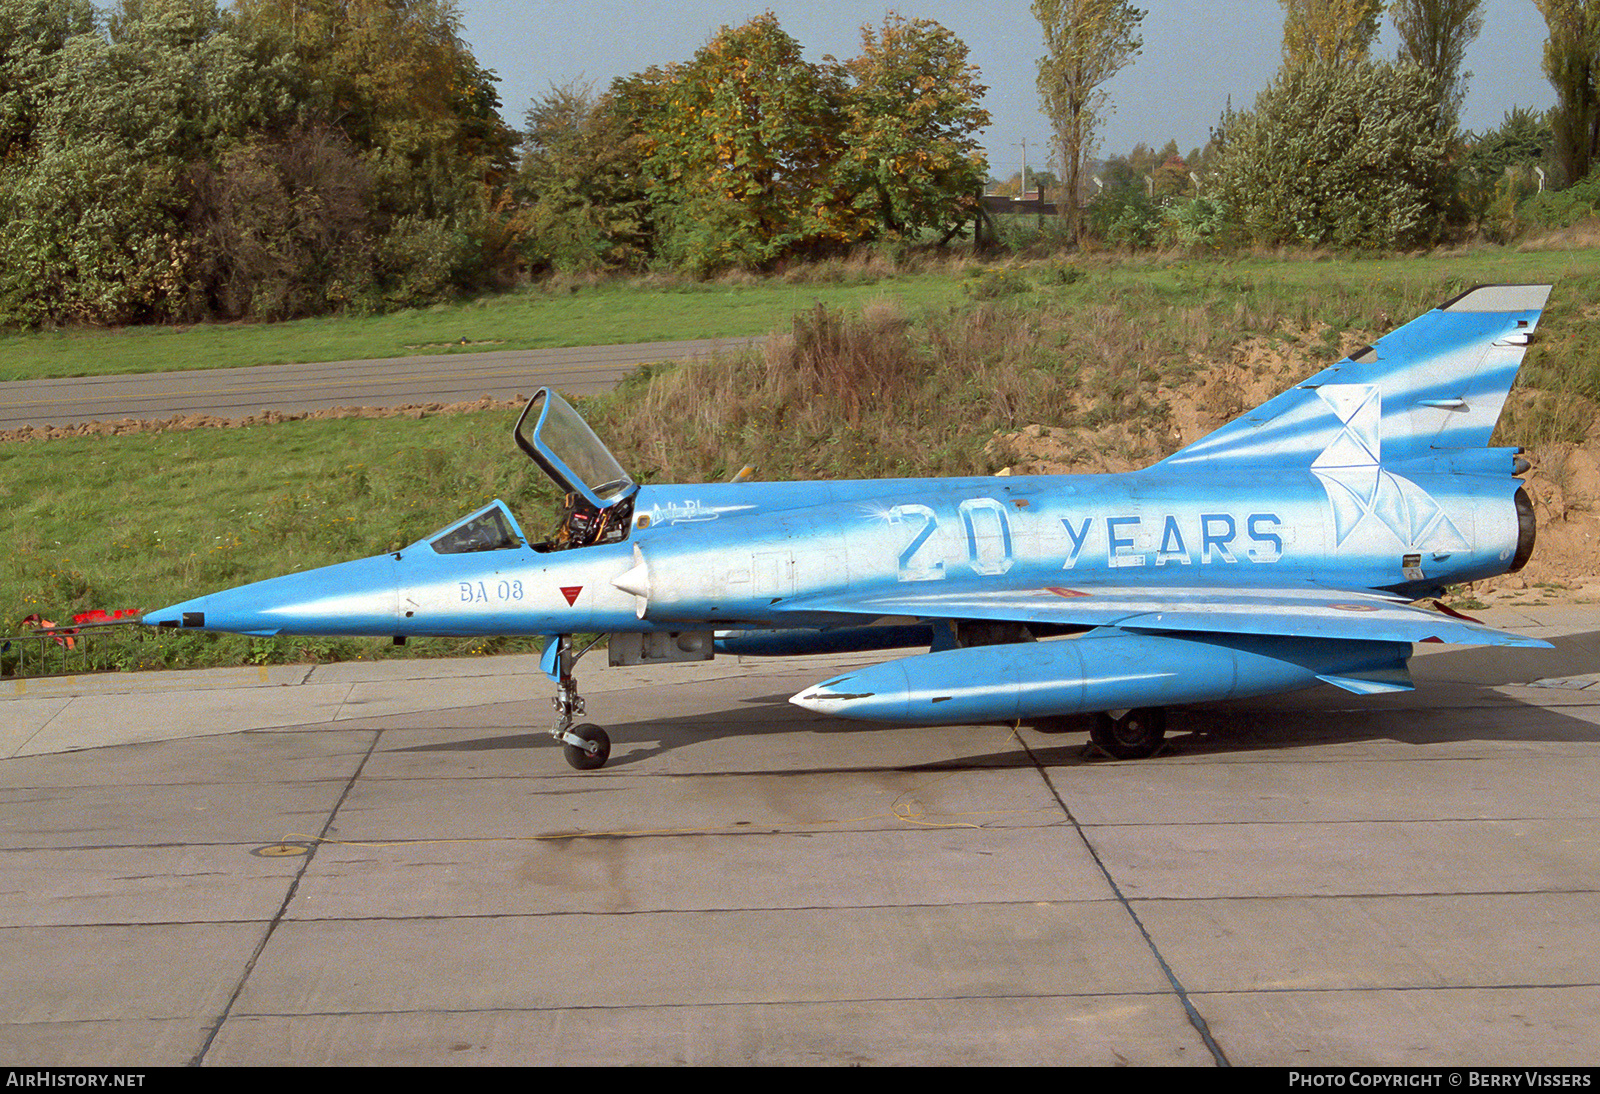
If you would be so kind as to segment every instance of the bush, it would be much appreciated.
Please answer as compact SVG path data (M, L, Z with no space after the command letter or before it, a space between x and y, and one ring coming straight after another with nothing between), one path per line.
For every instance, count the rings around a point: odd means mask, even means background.
M1131 249L1148 247L1153 243L1161 221L1161 213L1137 186L1100 193L1088 207L1087 224L1090 232L1109 246Z
M1441 117L1436 77L1415 65L1368 62L1344 67L1315 63L1283 72L1258 99L1254 112L1228 114L1223 121L1223 144L1216 171L1219 198L1258 243L1368 248L1399 248L1429 244L1439 238L1452 191L1449 151L1451 130Z
M405 216L398 218L378 247L377 262L385 307L395 309L418 306L453 298L458 282L470 273L476 258L472 238L443 219Z
M1104 192L1089 206L1087 222L1091 233L1109 246L1133 250L1147 248L1194 250L1222 246L1230 242L1235 229L1222 203L1205 198L1167 198L1156 204L1136 187Z
M1002 268L988 268L981 271L977 277L966 282L963 286L964 293L975 300L991 300L1028 291L1031 287L1026 278L1016 271Z
M660 256L669 267L677 269L696 279L703 279L726 269L758 269L785 253L793 239L787 234L771 235L751 206L723 195L708 192L695 194L682 204L658 208L657 213L661 225Z
M1043 274L1044 280L1047 284L1059 286L1071 285L1081 280L1086 276L1086 271L1080 266L1067 261L1053 263L1046 267Z
M1235 228L1221 204L1206 198L1196 198L1189 200L1171 200L1164 206L1157 237L1157 246L1195 250L1227 245Z
M8 210L0 235L0 322L24 326L70 323L127 323L166 318L170 293L183 282L188 247L180 240L175 212L180 198L167 173L141 162L126 149L110 141L49 148L33 156L19 156L0 167L0 206Z
M1587 177L1562 191L1544 190L1529 197L1516 206L1517 227L1547 229L1566 227L1582 220L1594 217L1600 210L1600 167Z
M1056 253L1070 246L1070 234L1062 217L1053 214L1003 213L992 216L995 233L995 242L1003 250L1018 254L1032 254L1040 256Z
M192 319L216 312L228 318L290 319L343 309L370 296L372 244L368 203L372 181L363 164L342 136L330 130L307 130L280 141L242 147L229 154L218 169L199 163L190 171L191 206L187 221L198 254L186 309Z

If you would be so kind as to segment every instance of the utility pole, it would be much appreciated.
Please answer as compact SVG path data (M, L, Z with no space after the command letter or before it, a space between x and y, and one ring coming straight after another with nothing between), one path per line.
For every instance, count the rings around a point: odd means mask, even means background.
M1020 177L1019 196L1018 200L1025 200L1028 191L1027 168L1027 153L1028 138L1024 136L1020 142L1022 157L1022 168ZM1041 202L1043 198L1042 191L1040 197Z

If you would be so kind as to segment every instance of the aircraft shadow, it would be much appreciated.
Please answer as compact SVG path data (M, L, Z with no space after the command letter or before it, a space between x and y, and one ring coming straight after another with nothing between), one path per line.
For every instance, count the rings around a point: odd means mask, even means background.
M1521 683L1600 672L1600 631L1555 638L1553 650L1466 648L1414 659L1415 692L1361 698L1324 687L1292 693L1174 708L1169 711L1167 748L1156 757L1239 754L1380 740L1419 745L1466 741L1533 742L1600 741L1600 725L1552 708L1523 702L1495 689L1507 682ZM668 717L646 717L606 723L615 749L606 770L622 770L682 747L724 739L751 738L774 730L847 737L906 732L906 727L855 722L818 716L788 704L788 691L741 698L736 709ZM1105 761L1085 740L1092 718L1086 714L1024 723L1053 743L895 766L907 770L1065 766ZM556 747L543 726L400 748L394 752L469 752ZM882 769L882 765L864 764L812 769L818 772Z

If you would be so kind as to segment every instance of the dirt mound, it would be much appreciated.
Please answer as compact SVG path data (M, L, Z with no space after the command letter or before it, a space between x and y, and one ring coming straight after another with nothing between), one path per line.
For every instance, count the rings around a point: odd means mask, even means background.
M1536 546L1530 561L1520 573L1493 578L1467 587L1471 597L1487 602L1510 603L1538 601L1600 600L1600 445L1559 446L1547 452L1528 454L1534 466L1525 479L1525 488L1534 506L1538 529Z

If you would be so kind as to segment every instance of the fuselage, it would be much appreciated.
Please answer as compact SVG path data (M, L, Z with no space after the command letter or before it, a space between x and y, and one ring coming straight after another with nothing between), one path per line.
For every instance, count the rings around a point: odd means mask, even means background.
M646 486L635 495L626 539L558 551L514 537L495 549L465 548L442 533L390 554L282 577L173 606L174 623L257 634L472 635L547 634L821 625L838 621L837 612L807 610L806 601L914 586L926 593L947 579L1045 587L1141 586L1384 589L1415 597L1506 570L1518 548L1517 481L1508 475L1378 471L1355 485L1303 470L1233 472L1225 477L1156 468L1133 474Z

